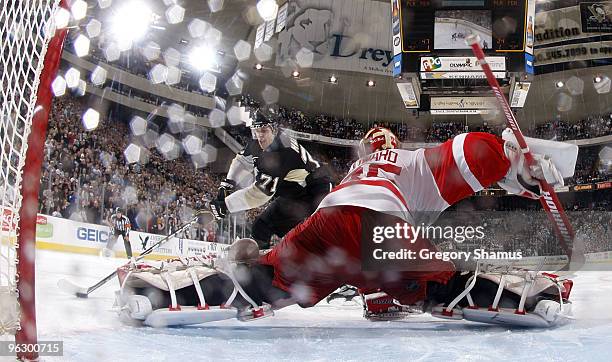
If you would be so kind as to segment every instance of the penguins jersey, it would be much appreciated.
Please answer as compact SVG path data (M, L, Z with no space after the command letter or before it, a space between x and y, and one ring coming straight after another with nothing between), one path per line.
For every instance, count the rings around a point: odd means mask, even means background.
M239 184L245 179L251 179L250 185L229 195L225 200L228 210L233 213L261 206L274 197L283 197L291 199L300 199L317 193L324 188L326 193L331 190L331 177L297 140L280 131L272 143L266 150L262 150L256 140L251 141L244 150L235 157L228 172L227 178Z

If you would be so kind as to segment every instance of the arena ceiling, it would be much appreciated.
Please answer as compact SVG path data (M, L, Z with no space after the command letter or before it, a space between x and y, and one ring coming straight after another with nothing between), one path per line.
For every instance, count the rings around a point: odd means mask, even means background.
M305 68L300 69L300 78L293 78L288 70L274 65L274 59L264 63L262 70L253 69L257 61L252 53L247 61L238 62L234 54L234 45L241 39L253 44L255 28L262 21L257 14L255 0L210 1L194 0L184 0L181 4L185 9L184 21L174 25L161 22L163 26L147 35L161 46L162 50L174 47L184 56L202 41L191 38L187 25L195 18L205 20L220 31L222 35L218 48L222 54L219 82L224 82L238 71L245 81L243 91L261 101L264 88L269 85L279 90L279 104L312 113L322 113L369 122L380 121L402 121L417 125L426 125L432 122L454 119L465 120L470 123L480 123L483 119L479 116L433 116L404 109L399 94L392 78L362 73ZM537 76L534 82L524 109L519 112L520 121L525 124L539 123L558 118L571 121L579 120L588 114L612 112L612 93L599 94L594 90L592 79L600 73L612 77L612 66L572 70ZM582 90L568 89L568 87L557 88L556 83L560 80L567 82L572 77L578 78L584 85ZM162 0L146 1L154 6L153 11L163 16L166 7ZM187 66L183 66L184 76L198 77L197 72ZM108 11L96 8L91 10L95 18L97 11L103 23ZM222 8L213 13L208 4L222 4ZM328 83L328 78L333 74L339 79L337 84ZM376 87L365 87L368 80L376 81ZM488 119L489 123L503 120ZM270 44L274 49L274 40Z

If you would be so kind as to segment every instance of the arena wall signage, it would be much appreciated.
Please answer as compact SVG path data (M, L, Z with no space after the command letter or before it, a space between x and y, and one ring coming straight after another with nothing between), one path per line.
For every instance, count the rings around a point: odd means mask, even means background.
M281 32L284 28L286 24L287 15L288 7L288 3L286 3L280 7L277 14L276 22L276 26L275 33L277 33Z
M412 108L419 108L419 97L417 96L418 92L416 91L414 86L412 83L412 78L410 81L404 82L397 82L396 84L405 107L409 109Z
M580 2L580 9L582 28L582 32L612 33L612 2Z
M538 48L535 50L536 66L558 63L600 59L608 59L612 58L612 41L599 41L595 42L566 45L542 48Z
M535 19L535 40L536 46L538 46L566 41L587 38L601 35L596 32L583 31L581 16L581 10L579 6L572 6L553 10L541 12L537 13Z
M278 50L276 54L276 65L281 66L287 62L296 62L300 65L300 55L312 52L312 68L341 70L386 75L391 75L393 62L392 39L390 35L391 17L390 3L366 0L338 0L325 3L311 0L299 1L289 0L284 29L278 35Z
M420 72L421 79L485 79L486 75L482 72ZM498 79L507 77L505 72L493 72L493 75Z
M516 82L513 86L511 94L510 106L514 108L520 108L524 107L531 84L532 83L526 82Z
M457 115L478 114L488 114L490 110L483 109L479 110L479 109L446 109L438 110L432 109L428 112L433 115Z
M496 99L493 97L431 97L431 110L452 110L471 109L475 110L484 109L494 109L496 106Z
M591 184L586 184L584 185L577 185L573 187L574 191L582 191L591 190L593 189L593 185Z
M37 229L36 234L37 248L58 251L91 254L98 254L100 250L108 241L110 233L110 228L106 226L86 223L39 214L37 220ZM205 253L211 254L223 252L229 245L182 238L172 238L161 247L155 250L151 257L158 259L180 256L193 256ZM135 231L130 231L130 239L134 252L140 253L155 242L161 239L165 236ZM122 242L117 242L113 249L118 257L125 255L124 247Z
M420 64L421 62L420 71L423 72L461 72L459 71L468 72L470 71L475 72L481 72L481 67L476 57L442 57L434 56L432 57L421 57ZM485 58L490 67L493 72L504 72L506 69L505 57L501 56L493 56Z

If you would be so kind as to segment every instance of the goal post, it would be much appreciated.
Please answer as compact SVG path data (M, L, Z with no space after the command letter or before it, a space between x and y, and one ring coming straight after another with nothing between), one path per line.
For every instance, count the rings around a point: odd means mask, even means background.
M35 236L42 163L52 96L51 85L57 73L67 29L55 30L55 15L60 7L67 8L68 0L12 0L1 2L0 17L0 207L2 218L2 226L0 230L0 334L15 334L16 343L34 344L37 340L35 297ZM24 360L36 360L39 354L33 349L25 349L34 351L16 354L18 358Z

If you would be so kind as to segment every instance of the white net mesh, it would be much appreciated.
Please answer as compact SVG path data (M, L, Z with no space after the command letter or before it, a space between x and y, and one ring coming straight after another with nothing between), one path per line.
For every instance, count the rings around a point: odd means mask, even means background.
M0 334L14 333L19 327L16 284L18 276L17 244L19 211L22 199L20 192L22 181L22 170L26 160L27 141L36 104L37 89L44 66L44 60L49 42L54 33L53 24L53 15L58 8L59 0L1 0L0 5L0 141L0 215L2 219L0 233Z

